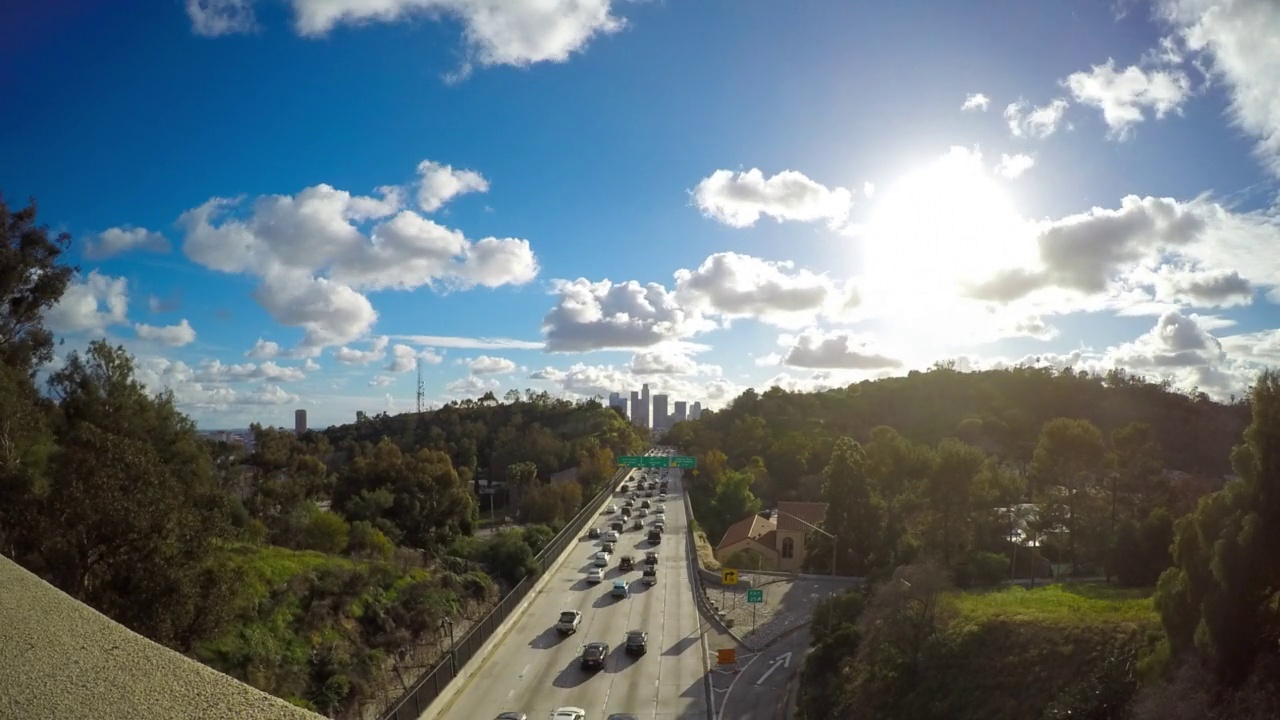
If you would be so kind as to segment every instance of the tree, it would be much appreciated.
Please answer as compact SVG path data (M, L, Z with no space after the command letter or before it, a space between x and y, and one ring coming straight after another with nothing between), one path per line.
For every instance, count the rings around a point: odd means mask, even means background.
M39 368L50 361L53 355L53 335L44 325L44 313L61 299L77 268L60 264L62 253L70 246L70 236L64 232L51 237L48 227L37 224L37 208L33 199L25 208L13 212L0 194L0 294L0 363L33 377Z
M1193 514L1177 522L1173 556L1175 565L1161 576L1155 600L1174 653L1199 650L1222 687L1235 687L1243 683L1260 659L1275 662L1280 634L1280 559L1274 549L1280 546L1280 372L1268 370L1260 374L1251 392L1252 422L1245 431L1244 442L1233 452L1232 460L1240 479L1202 501Z
M1121 518L1136 520L1146 517L1156 506L1167 506L1170 500L1168 483L1161 473L1161 458L1164 452L1155 438L1151 426L1145 423L1134 422L1112 431L1109 462L1112 472L1110 494L1112 529Z
M948 437L937 446L933 471L925 485L933 528L933 546L947 568L951 568L954 559L964 555L972 538L971 530L972 502L977 480L986 465L986 455L980 449Z
M301 544L303 548L327 553L338 553L347 548L350 536L350 528L346 521L334 513L321 510L317 508L310 515L302 531L302 540Z
M1100 430L1087 420L1058 418L1044 424L1032 460L1033 472L1039 483L1039 489L1050 503L1064 505L1068 548L1067 555L1075 572L1080 561L1077 551L1079 536L1086 525L1083 521L1097 519L1089 499L1089 491L1103 467L1105 449ZM1091 559L1101 559L1104 546L1094 549L1097 554Z
M867 458L867 469L874 491L885 507L885 522L881 547L875 552L887 567L895 567L905 550L902 546L907 534L907 520L918 504L922 486L933 472L934 456L929 448L909 441L891 427L879 426L872 429L870 440L865 447Z
M945 600L945 594L952 589L946 569L931 563L899 567L889 579L876 588L856 624L862 639L856 652L859 663L872 670L873 675L881 673L890 676L903 669L908 686L923 674L923 659L927 646L946 626L950 618L950 609Z
M860 444L847 436L837 441L830 460L823 472L823 500L828 504L823 529L837 537L835 566L837 574L860 576L865 574L872 568L882 526L882 505L873 493L868 475L866 454ZM821 547L824 543L814 543L814 548Z

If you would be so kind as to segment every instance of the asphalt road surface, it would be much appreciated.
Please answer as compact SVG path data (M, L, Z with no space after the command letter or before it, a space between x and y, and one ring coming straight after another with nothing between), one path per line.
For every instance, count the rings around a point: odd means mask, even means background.
M787 698L787 685L800 671L809 649L810 633L807 628L788 634L757 655L738 675L725 695L720 720L771 720L785 717L785 705Z
M430 709L426 717L488 720L505 711L525 712L532 720L542 720L558 707L573 706L586 709L588 720L603 720L613 713L632 713L642 720L707 719L704 656L700 641L701 625L692 592L687 544L688 523L680 496L680 470L670 469L669 499L665 504L666 531L659 546L650 546L644 538L654 517L651 509L644 532L627 529L621 536L603 582L591 585L585 578L601 542L583 537L549 578L507 636L446 707ZM580 669L581 647L589 642L606 642L611 648L603 670L593 672ZM579 610L584 614L577 634L562 637L553 629L562 610ZM634 628L649 632L648 653L637 658L624 652L626 633ZM659 551L658 583L652 587L640 582L645 550ZM630 580L632 593L628 599L610 597L614 579ZM624 554L633 554L639 564L632 572L620 573L617 560ZM605 529L615 515L602 514L597 526ZM622 506L621 494L615 504Z

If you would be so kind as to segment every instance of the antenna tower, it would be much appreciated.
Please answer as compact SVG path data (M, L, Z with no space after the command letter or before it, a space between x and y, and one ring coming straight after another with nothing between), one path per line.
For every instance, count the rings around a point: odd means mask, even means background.
M424 400L425 396L422 372L421 359L416 360L417 372L417 384L416 397L417 413L424 413Z

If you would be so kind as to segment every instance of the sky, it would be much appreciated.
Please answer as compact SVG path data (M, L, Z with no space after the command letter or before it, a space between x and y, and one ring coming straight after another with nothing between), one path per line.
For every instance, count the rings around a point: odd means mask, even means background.
M356 412L411 411L420 366L428 404L525 388L578 398L650 388L716 409L747 388L813 390L921 370L951 359L963 370L1037 364L1103 372L1115 367L1222 399L1243 395L1260 369L1280 359L1280 5L1270 0L892 2L697 0L62 0L10 9L0 35L0 190L11 206L36 198L42 222L75 238L68 256L80 273L47 320L63 341L55 364L96 337L127 347L149 389L168 389L203 429L292 424L293 410L307 408L312 427L352 422Z

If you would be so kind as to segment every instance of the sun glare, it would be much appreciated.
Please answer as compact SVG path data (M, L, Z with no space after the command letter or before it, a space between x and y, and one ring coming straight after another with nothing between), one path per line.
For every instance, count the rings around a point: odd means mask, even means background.
M861 231L862 287L868 304L891 324L894 334L908 336L924 331L937 340L971 338L976 322L991 323L987 312L971 303L962 302L963 283L983 279L996 271L1024 261L1029 248L1026 223L1015 210L1006 192L984 169L979 154L956 147L946 157L907 175L878 194L868 222Z

